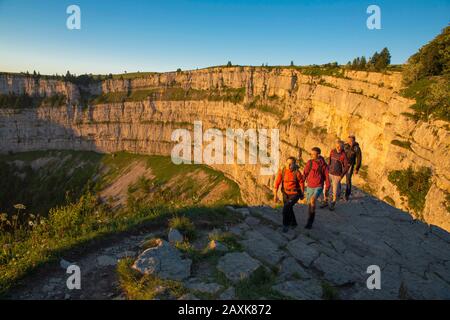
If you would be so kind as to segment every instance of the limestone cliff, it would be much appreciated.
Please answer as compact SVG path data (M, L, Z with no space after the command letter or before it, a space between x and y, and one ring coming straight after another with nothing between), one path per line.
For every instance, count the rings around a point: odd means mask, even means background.
M52 80L34 80L19 76L0 76L0 95L12 92L39 95L65 94L68 98L68 104L57 108L44 107L22 109L0 108L0 152L46 149L72 149L111 152L123 150L141 153L169 155L174 144L171 140L172 130L179 128L190 128L194 120L202 120L204 129L212 127L224 130L228 128L280 128L281 160L290 155L297 155L299 147L306 150L318 145L327 156L337 137L345 138L349 133L355 134L363 152L363 170L354 180L355 184L399 208L408 210L428 222L450 231L450 215L446 207L450 190L449 137L449 124L442 121L416 122L405 116L413 102L398 95L401 88L401 73L375 73L347 71L337 75L308 75L298 69L281 68L227 67L175 73L154 73L131 79L110 79L81 88L71 83ZM416 212L408 206L408 201L388 179L389 172L415 168L427 167L432 169L431 186L428 192L423 210ZM260 176L258 165L216 165L221 170L240 184L244 199L251 204L267 203L274 177ZM147 90L155 90L153 94L138 101L132 100L83 106L78 103L82 89L94 95ZM186 94L184 99L163 94L173 88L188 89L218 93L219 99L210 99ZM231 89L243 90L243 98L237 101L220 100L220 94ZM303 161L308 157L305 151Z

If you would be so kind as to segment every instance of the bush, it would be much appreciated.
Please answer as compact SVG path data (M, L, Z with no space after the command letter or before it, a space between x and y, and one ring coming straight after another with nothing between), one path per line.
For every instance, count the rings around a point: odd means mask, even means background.
M401 195L408 197L408 203L409 207L417 213L422 212L425 204L425 199L428 192L431 186L431 179L432 173L430 168L423 167L416 171L415 171L410 167L405 170L398 170L390 172L388 176L389 181L396 186Z
M187 217L183 216L175 216L169 220L169 227L173 229L176 229L189 239L192 240L195 236L195 227L193 223Z

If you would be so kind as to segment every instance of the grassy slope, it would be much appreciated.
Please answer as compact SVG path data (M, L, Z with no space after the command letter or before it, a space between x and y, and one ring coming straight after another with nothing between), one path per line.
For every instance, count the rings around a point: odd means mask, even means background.
M48 213L36 217L27 213L32 211L34 202L30 202L29 207L18 214L23 217L21 222L14 218L17 214L10 216L4 214L0 216L0 293L4 293L18 280L37 267L59 257L62 253L86 242L99 238L103 235L120 232L150 221L163 224L166 218L172 215L186 215L200 219L207 216L218 224L228 217L222 206L227 203L234 204L242 203L237 185L219 173L204 166L193 165L177 166L171 163L169 157L148 156L119 153L114 156L83 152L54 151L50 152L34 152L1 157L4 164L19 159L26 164L39 158L51 156L69 160L60 161L60 166L50 163L35 172L30 173L30 182L25 191L21 184L14 182L20 178L9 172L8 177L12 195L16 194L13 187L19 189L12 202L25 202L21 195L40 195L37 199L49 199L46 193L48 189L59 199L63 199L67 190L75 190L79 196L66 203L57 203L55 207L53 202L42 204L38 203L37 207L44 208L54 206ZM130 163L144 160L156 178L151 182L157 185L156 192L147 194L139 206L127 206L116 211L111 211L107 204L98 202L97 192L123 174ZM204 171L213 185L225 182L229 187L227 193L221 198L226 200L210 203L207 207L197 206L192 201L185 205L181 203L174 205L158 191L164 190L165 183L172 178L185 182L182 176L199 170ZM90 163L89 170L74 170L72 176L66 176L70 169L76 167L75 163ZM86 187L96 172L102 172L91 189ZM199 186L191 184L189 189L194 192ZM129 195L135 193L140 188L135 188ZM11 207L10 202L5 207Z

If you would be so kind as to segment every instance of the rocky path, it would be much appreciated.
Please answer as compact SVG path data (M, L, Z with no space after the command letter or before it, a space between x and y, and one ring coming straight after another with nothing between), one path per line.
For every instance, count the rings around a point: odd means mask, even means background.
M271 289L287 297L295 299L320 299L327 296L326 288L332 288L333 295L342 299L450 299L450 234L443 230L412 219L410 215L357 191L355 198L348 202L339 203L334 212L319 208L313 230L305 230L306 210L305 205L298 205L295 210L299 227L285 234L281 233L281 215L278 210L267 207L229 208L244 218L241 223L216 232L228 232L235 235L244 250L232 251L222 247L223 254L214 265L200 264L191 268L191 263L182 263L187 268L176 275L168 276L182 281L187 288L221 299L232 299L236 297L234 285L243 279L248 278L260 267L276 271L276 278ZM11 293L11 298L30 299L125 299L119 287L115 267L118 260L128 256L139 258L141 267L152 267L145 258L149 255L160 254L161 264L167 263L165 271L170 273L180 257L165 239L163 246L166 253L145 251L140 247L145 239L156 236L167 239L165 229L123 237L94 250L80 253L75 262L80 266L82 274L82 289L69 291L66 286L65 260L47 269L37 272ZM368 276L367 267L377 265L381 270L381 290L368 290L366 283ZM218 284L213 275L215 270L221 271L230 285ZM207 230L194 244L200 248L208 245ZM196 298L193 294L183 298Z

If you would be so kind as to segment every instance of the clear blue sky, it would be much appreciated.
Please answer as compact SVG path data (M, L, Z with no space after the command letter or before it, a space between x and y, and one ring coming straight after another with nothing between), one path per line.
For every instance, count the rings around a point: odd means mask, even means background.
M124 71L166 71L178 69L192 69L223 64L230 60L233 64L250 65L287 65L292 60L299 65L328 63L333 60L343 64L359 55L369 56L387 46L392 53L392 63L403 63L410 55L440 32L450 21L450 0L359 0L317 1L287 0L209 0L96 0L0 0L0 71L39 71L43 74L64 73L69 70L73 73L120 73ZM81 7L82 29L70 31L66 27L66 7L75 3ZM380 5L382 16L382 30L370 30L366 29L367 7L371 4Z

